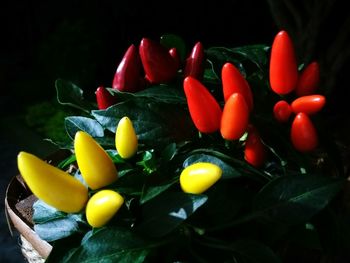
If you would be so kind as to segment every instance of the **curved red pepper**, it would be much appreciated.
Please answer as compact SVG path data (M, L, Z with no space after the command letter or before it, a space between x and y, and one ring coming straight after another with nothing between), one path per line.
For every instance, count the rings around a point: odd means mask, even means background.
M226 102L223 111L221 121L220 131L223 138L227 140L236 140L240 138L244 134L247 129L248 124L249 120L249 109L246 102L244 97L239 93L233 93L230 97Z
M270 82L271 87L274 92L280 95L284 95L289 93L294 90L297 84L298 79L298 75L297 64L293 44L289 36L286 31L280 31L276 36L273 42L271 51L270 66L270 70L269 74Z
M313 150L317 147L318 143L318 136L315 128L312 122L308 116L308 115L302 112L296 115L294 120L293 121L291 131L291 140L295 149L301 152L308 152Z
M247 162L253 166L257 167L261 166L265 162L267 153L266 147L262 142L260 135L257 130L256 128L251 125L249 125L248 130L248 135L245 144L244 153L244 157Z
M134 45L131 45L126 52L123 57L115 73L112 86L113 88L123 92L135 92L140 90L144 88L143 82L141 80L141 61L137 49Z
M249 85L245 78L241 75L240 71L232 64L230 63L226 63L222 68L222 78L223 92L225 101L227 101L230 96L234 93L238 93L242 94L245 99L247 104L250 111L252 111L253 107L253 96Z
M192 77L186 77L184 80L184 89L190 114L193 121L196 127L200 132L205 133L211 133L216 131L220 129L220 123L221 119L222 111L218 103L212 95L202 83L196 79Z
M279 122L287 122L289 119L292 112L292 108L291 107L286 101L282 100L280 100L274 105L273 112L275 119Z
M326 102L326 98L324 96L320 95L309 95L307 96L303 96L296 99L292 102L291 107L294 113L304 112L305 113L309 115L311 115L316 113L320 111L324 106Z
M201 42L197 42L193 48L191 52L191 53L186 60L186 61L184 72L184 77L191 76L197 79L202 79L204 71L204 59L205 55L204 52L204 48Z
M301 73L298 80L295 92L296 92L296 95L300 97L301 96L309 95L313 94L316 90L318 88L320 79L319 64L315 61L311 63L301 72Z
M151 84L158 83L162 83L167 82L171 80L176 76L177 70L177 64L176 62L169 53L167 49L159 43L158 43L146 38L142 38L139 48L139 52L144 70L146 74L146 78Z
M98 109L102 110L107 108L115 104L116 102L116 98L106 89L102 86L98 87L95 93L98 107Z

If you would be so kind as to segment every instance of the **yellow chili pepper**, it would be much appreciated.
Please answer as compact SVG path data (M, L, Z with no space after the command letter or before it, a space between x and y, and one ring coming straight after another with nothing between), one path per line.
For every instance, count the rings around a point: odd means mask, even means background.
M187 193L200 194L204 192L208 189L220 179L222 175L222 171L220 167L214 164L210 163L202 162L198 162L200 163L195 163L186 167L182 172L180 176L180 184L183 191Z
M128 117L123 117L119 122L117 126L115 138L115 142L116 148L119 154L122 158L127 159L131 157L137 152L138 144L138 140L133 125L131 121Z
M106 186L116 181L118 177L117 170L112 160L102 147L88 134L82 131L80 131L75 134L74 146L77 162L82 176L91 189L95 190Z
M68 213L76 213L83 209L88 199L88 190L82 183L67 173L51 165L31 154L24 152L20 152L17 158L18 168L22 176L34 195L49 205L50 205L61 211Z
M86 209L86 215L88 223L93 227L100 227L104 225L112 219L112 218L124 203L124 198L118 193L114 191L110 190L101 190L93 195L89 200Z

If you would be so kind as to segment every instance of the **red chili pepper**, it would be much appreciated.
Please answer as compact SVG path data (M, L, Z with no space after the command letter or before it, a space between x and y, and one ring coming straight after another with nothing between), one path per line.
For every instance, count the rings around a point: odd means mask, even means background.
M258 167L262 165L265 162L267 153L266 148L266 147L262 142L260 135L256 128L249 124L248 129L248 136L245 143L244 156L245 160L250 164L253 166Z
M205 133L211 133L216 131L220 129L220 123L221 119L222 111L217 101L202 83L196 79L192 77L186 77L184 80L184 89L187 100L187 102L191 117L196 127L200 132Z
M197 79L202 79L204 71L204 56L205 58L204 48L201 42L197 42L193 48L190 55L186 60L184 75L185 77L190 76L191 76Z
M302 112L296 115L294 120L292 124L291 133L291 140L293 144L294 148L301 152L306 152L314 150L317 147L318 143L318 136L315 128L312 122L308 116L308 115Z
M174 60L176 64L176 68L179 69L180 65L181 65L180 58L179 54L176 48L171 48L170 50L169 48L169 53L170 55Z
M226 63L222 68L222 78L223 92L225 101L227 101L230 96L234 93L240 93L245 99L247 104L250 111L252 111L253 107L253 96L249 85L245 78L241 75L240 71L232 64L230 63Z
M318 88L320 79L319 64L315 61L311 63L302 71L302 72L299 77L295 91L297 96L302 96L309 95L313 94L316 90Z
M223 138L227 140L236 140L240 138L244 133L247 129L248 124L249 120L249 109L245 100L243 96L239 93L233 93L230 97L226 102L223 111L221 121L220 131Z
M280 31L276 36L273 42L271 51L270 66L270 70L269 74L270 78L270 84L273 91L278 94L283 95L287 94L294 90L297 84L298 76L297 64L294 49L293 44L287 32L285 31Z
M135 92L140 90L144 88L144 86L140 80L141 78L141 73L142 67L140 58L136 48L134 45L131 45L126 52L123 57L115 73L112 86L113 88L123 92Z
M176 76L177 70L177 64L176 62L169 53L167 49L159 43L158 43L144 37L141 41L139 48L139 51L143 67L146 74L146 78L148 79L150 83L154 84L155 83L162 83L167 82L171 80Z
M296 99L292 102L291 106L294 113L304 112L305 113L309 115L315 114L316 113L320 111L324 106L326 102L326 98L324 96L320 95L309 95L307 96L303 96Z
M116 98L106 89L102 86L98 87L95 93L98 107L98 109L102 110L107 108L115 104L116 102Z
M274 106L273 111L275 119L280 122L287 122L292 112L292 108L291 107L286 101L282 100L279 100Z

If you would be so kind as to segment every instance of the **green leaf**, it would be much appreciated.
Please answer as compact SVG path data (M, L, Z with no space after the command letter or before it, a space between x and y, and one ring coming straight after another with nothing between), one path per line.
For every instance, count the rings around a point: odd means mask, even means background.
M102 228L95 231L91 231L87 233L82 241L81 246L71 251L67 251L68 253L60 259L54 259L58 262L71 262L90 263L94 262L109 263L115 262L126 263L140 263L144 261L151 248L156 247L158 244L154 242L150 242L143 239L132 232L130 230L118 227L110 227L106 228Z
M170 49L175 47L176 48L179 55L181 61L185 61L184 60L187 54L185 41L179 36L174 34L165 34L160 37L160 43L167 48Z
M81 243L82 236L78 234L79 235L74 235L54 241L51 243L52 247L52 249L48 257L45 262L47 263L68 262L66 261L77 249L77 247L79 247Z
M82 215L76 214L69 214L64 218L56 219L48 221L44 223L34 225L34 230L42 239L47 241L49 242L64 238L74 234L78 232L80 232L79 222L82 222Z
M267 56L269 49L269 47L265 45L247 45L249 46L245 46L234 48L233 47L232 52L240 55L244 58L254 63L257 67L263 71L265 70L265 66L267 65L268 61L268 56Z
M253 66L254 65L258 68L260 72L266 72L266 68L268 60L267 54L269 47L265 45L250 45L246 46L234 48L220 47L211 47L206 50L207 57L209 62L212 63L212 68L215 73L213 74L220 76L222 67L227 61L235 65L240 71L243 76L248 77L247 70L250 62ZM249 63L243 63L248 61ZM250 72L254 74L254 71Z
M102 126L95 120L90 118L77 116L73 116L65 118L65 124L66 130L69 136L70 136L73 140L77 131L83 131L89 134L93 137L103 137L104 135L104 130Z
M263 181L270 180L271 180L271 177L259 169L256 168L250 165L245 161L236 158L217 150L205 148L199 148L190 152L190 154L205 154L216 157L230 165L234 165L235 168L241 172L244 176L248 176L257 180L262 181L263 177Z
M127 101L108 108L107 110L96 110L92 111L92 114L96 119L99 122L107 129L112 132L114 132L120 119L127 115L131 120L140 141L147 139L147 137L154 139L161 136L161 128L159 124L159 118L150 111L147 107L147 105L142 105L133 101Z
M65 168L76 161L76 157L75 154L71 154L70 156L60 162L57 166L59 169L63 169Z
M192 195L181 192L165 192L145 204L142 206L142 217L143 219L137 227L139 231L149 236L158 237L166 235L177 227L188 218L200 207L207 201L207 196L203 195Z
M319 239L319 231L314 228L316 227L311 224L304 224L306 225L297 226L293 228L289 232L288 237L288 241L290 245L294 244L299 247L308 248L306 249L322 250L322 246Z
M207 60L210 65L210 67L212 70L211 76L221 76L221 71L224 64L228 62L233 63L245 78L246 76L246 71L242 64L240 60L237 59L237 55L233 53L231 49L222 47L211 47L204 52L206 52ZM218 77L218 81L219 80L221 79Z
M345 180L341 178L337 179L325 176L304 174L297 174L299 175L284 176L273 180L266 184L260 192L255 197L253 203L253 211L236 219L229 223L212 227L207 231L216 231L225 229L254 220L260 219L266 222L277 223L283 225L293 225L305 223L315 215L323 210L340 190L344 184Z
M299 175L295 176L284 176L276 179L267 184L256 196L253 204L255 212L261 215L264 219L290 224L296 224L305 222L328 205L333 198L340 190L344 183L344 179L334 179L326 176L312 175Z
M124 159L120 156L116 150L110 149L108 150L106 150L106 151L113 161L114 163L121 164L125 163L125 159Z
M195 239L194 241L207 248L202 251L201 255L205 255L205 258L210 258L214 256L213 260L203 261L204 262L225 262L248 263L281 263L280 258L276 255L272 249L263 243L250 239L239 239L232 243L228 241L211 237L202 236L202 239ZM218 257L223 257L218 261Z
M232 249L238 254L238 262L253 263L281 263L281 261L273 251L273 250L264 244L260 242L258 242L254 240L250 240L246 239L248 240L240 240L236 242L231 245Z
M72 150L74 147L73 142L70 140L69 142L63 141L55 141L51 139L43 139L46 141L49 143L50 143L60 149Z
M102 147L107 148L113 148L111 149L115 148L115 140L114 136L109 136L107 137L106 133L104 137L96 137L94 138Z
M220 159L216 157L210 155L204 154L194 154L189 157L184 161L183 166L185 168L190 165L195 163L202 162L206 162L214 164L220 167L221 168L223 173L222 176L223 179L234 178L236 178L242 176L240 172L230 165L229 165Z
M118 172L120 176L118 180L113 184L109 187L116 189L117 192L121 194L133 195L140 196L142 191L142 188L146 178L146 176L140 169L136 169L135 168L131 169L121 170Z
M113 137L107 136L106 133L104 137L96 137L94 138L102 147L107 148L114 148L115 146L115 140ZM44 140L56 146L61 149L73 150L74 148L73 140L69 139L69 142L55 141L54 141L50 139L46 139Z
M142 193L140 200L140 203L143 204L159 195L168 189L173 185L178 182L178 178L168 181L156 184L145 184L143 188Z
M32 218L34 223L39 224L44 223L49 221L66 217L66 213L59 211L53 207L48 205L42 201L41 200L37 200L33 205L33 216Z
M39 199L33 206L34 211L33 216L33 221L35 222L34 229L37 234L44 240L49 242L61 239L72 235L76 233L81 231L80 225L83 221L82 218L82 214L67 214L60 211L48 205Z
M177 147L176 143L171 143L165 147L161 154L163 161L167 162L172 160L176 154L177 152Z
M139 165L143 167L144 171L145 171L149 174L157 170L157 159L155 155L154 156L153 151L149 150L151 151L145 151L142 155L142 160L138 162L137 161L137 165Z
M221 81L220 77L219 77L215 71L214 67L211 61L208 61L209 65L210 63L210 68L206 68L204 71L204 79L206 80L217 81Z
M61 79L57 79L55 83L56 90L57 96L57 100L60 104L69 106L82 110L87 113L89 113L89 112L92 108L90 104L84 100L83 95L83 90L81 89L73 83L69 81L66 81Z
M123 102L110 107L106 110L98 110L92 111L92 114L102 126L114 133L117 125L120 119L125 116L128 116L132 122L140 143L144 143L150 146L159 147L163 144L173 140L177 140L191 137L193 133L194 129L193 123L191 121L188 112L176 105L165 104L157 102L151 102L145 99L138 99Z
M183 90L174 85L168 84L157 84L159 85L154 85L147 88L141 91L134 93L122 92L116 89L108 89L119 99L125 100L132 99L140 98L147 99L151 100L155 102L160 102L174 104L186 104L186 99Z
M338 209L338 202L334 209L332 206L330 209L326 209L316 216L314 219L316 230L322 247L324 252L329 255L338 255L346 253L350 250L350 228L349 224L350 220L350 215L347 211L345 214L343 208L345 207L341 206L342 209L341 214L334 210ZM348 182L344 189L344 191L347 195L349 188ZM348 198L345 199L348 200Z
M213 226L226 224L234 220L245 207L251 207L251 199L253 192L239 184L227 184L227 182L218 183L212 187L205 193L208 197L208 201L191 217L189 223L197 227L205 229L211 228Z

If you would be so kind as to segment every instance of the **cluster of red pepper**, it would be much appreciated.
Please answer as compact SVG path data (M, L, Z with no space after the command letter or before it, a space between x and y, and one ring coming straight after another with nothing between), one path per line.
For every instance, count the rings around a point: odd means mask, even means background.
M200 82L192 78L186 78L184 82L184 87L192 119L198 130L204 133L210 133L220 130L222 137L227 140L238 140L245 132L249 132L245 144L244 156L247 162L254 166L259 166L264 163L266 156L266 146L262 143L258 130L251 124L249 124L249 116L253 108L253 98L251 90L248 83L233 64L227 63L223 66L221 77L225 104L222 111L216 100ZM314 150L318 145L318 135L310 116L318 112L324 107L326 100L323 95L314 94L319 84L319 66L316 61L311 63L299 74L294 50L292 41L286 31L281 31L276 36L272 45L270 63L270 84L272 91L281 96L287 95L294 91L298 97L290 104L284 100L280 100L274 105L273 110L274 115L277 121L282 122L287 122L293 112L295 114L290 133L292 143L295 149L301 152L308 152Z
M272 46L270 64L270 81L271 89L276 93L280 95L287 95L294 91L297 97L291 104L284 100L280 100L274 105L273 112L277 121L282 122L287 122L293 112L295 115L291 129L291 140L296 150L303 152L313 151L318 145L318 135L310 116L318 112L324 107L326 100L323 95L314 94L318 87L319 83L319 64L315 61L307 65L299 75L294 49L292 41L286 31L281 31L276 36Z
M245 78L241 75L240 71L231 63L226 63L222 68L221 74L223 93L225 102L222 110L219 104L213 96L201 82L192 77L186 77L184 81L184 88L190 113L193 121L198 130L203 133L210 133L220 131L222 137L227 140L239 140L248 130L248 135L245 144L244 154L246 161L252 165L257 166L262 165L265 160L266 154L266 150L264 145L261 140L259 133L255 127L249 123L249 116L253 109L253 95L249 85Z
M244 153L245 160L253 166L259 166L263 164L266 158L266 147L263 142L256 127L250 122L250 115L253 110L254 105L252 92L248 82L232 62L224 64L221 70L222 89L224 100L223 110L215 98L201 81L203 76L205 55L203 46L200 42L196 43L188 57L184 59L185 55L176 48L145 38L141 42L138 49L135 45L131 45L126 52L117 69L113 81L112 88L125 92L138 92L150 84L166 83L174 79L178 71L182 66L184 79L183 83L189 111L194 124L201 133L211 133L219 131L225 140L238 140L247 132ZM288 122L292 113L296 114L291 126L291 140L293 145L298 151L305 152L314 150L318 144L318 136L315 128L309 116L319 112L325 104L325 96L314 94L319 84L319 66L317 62L313 62L306 66L303 71L299 73L293 44L286 31L280 31L274 39L271 51L269 76L271 90L282 97L293 92L298 96L291 104L282 99L275 103L273 110L274 117L280 122ZM103 87L99 87L96 92L97 100L99 109L105 109L116 103L115 98Z
M136 92L142 90L150 84L155 84L166 83L174 79L180 67L184 64L183 72L184 76L192 76L198 79L203 78L204 66L204 49L201 42L197 42L194 46L190 54L183 63L182 61L185 55L183 49L179 50L175 47L170 47L167 50L166 43L167 37L175 37L171 35L165 35L163 43L154 41L147 38L142 39L138 48L132 44L127 50L118 66L113 79L112 88L122 92ZM97 105L99 109L105 109L116 103L115 97L110 94L106 88L99 86L96 92Z

